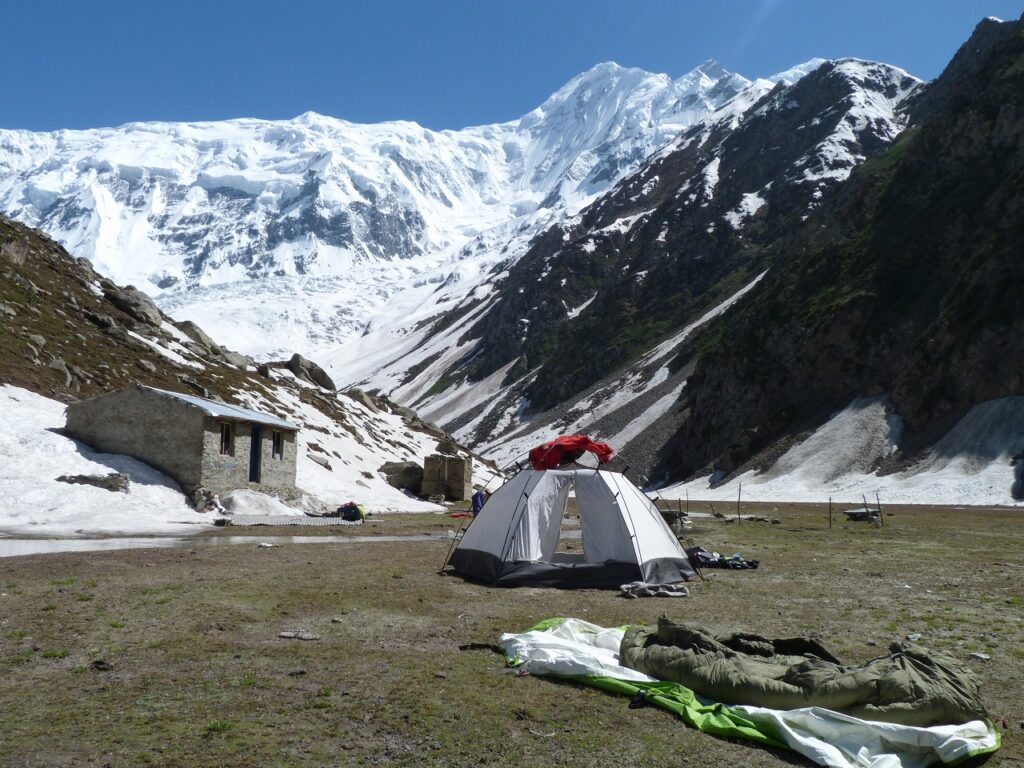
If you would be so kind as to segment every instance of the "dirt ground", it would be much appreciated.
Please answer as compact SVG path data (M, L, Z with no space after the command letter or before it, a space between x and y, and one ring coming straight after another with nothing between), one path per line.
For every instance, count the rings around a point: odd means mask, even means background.
M0 765L6 766L583 765L594 766L807 765L799 756L693 732L661 709L628 709L628 700L587 687L513 674L491 648L503 631L519 631L551 616L575 616L606 625L653 622L660 615L748 629L771 637L811 633L845 661L859 662L885 653L889 642L920 632L919 643L963 658L980 651L990 660L967 660L982 680L984 700L1003 731L1003 749L987 761L992 766L1024 766L1024 512L1005 509L890 507L883 527L841 522L838 512L829 530L825 508L809 505L744 505L742 512L779 520L779 524L698 519L688 535L705 548L761 560L757 571L714 571L693 582L687 598L627 600L612 592L489 588L437 573L450 544L446 541L290 544L262 547L282 535L353 535L442 533L463 521L429 514L372 517L364 526L335 529L230 529L205 535L251 535L251 544L0 558ZM278 637L301 629L319 637L308 641Z

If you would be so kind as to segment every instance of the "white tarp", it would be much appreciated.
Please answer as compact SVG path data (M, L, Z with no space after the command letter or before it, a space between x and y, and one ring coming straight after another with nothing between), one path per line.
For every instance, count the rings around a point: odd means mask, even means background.
M833 768L920 768L937 762L950 763L980 752L992 751L999 745L999 736L989 724L979 720L957 725L919 727L863 720L819 707L785 710L731 705L731 709L741 712L753 722L781 735L792 749L819 764ZM634 682L652 682L656 679L619 664L618 651L625 629L605 628L577 619L565 619L562 623L544 630L502 635L499 644L508 657L518 660L526 671L535 675L585 676L590 675L611 677Z

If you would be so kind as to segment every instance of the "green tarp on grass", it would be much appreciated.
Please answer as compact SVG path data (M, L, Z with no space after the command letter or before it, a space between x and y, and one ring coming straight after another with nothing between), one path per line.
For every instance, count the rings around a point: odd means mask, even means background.
M962 724L924 727L868 721L818 707L784 710L722 704L703 700L683 685L654 679L619 663L618 650L626 628L604 628L579 619L548 619L524 633L503 635L499 642L509 663L536 675L554 675L632 697L644 692L644 701L674 713L691 726L714 735L743 739L768 746L793 749L820 764L837 768L920 768L938 762L953 764L978 755L996 751L1000 745L1000 734L990 722L977 720Z

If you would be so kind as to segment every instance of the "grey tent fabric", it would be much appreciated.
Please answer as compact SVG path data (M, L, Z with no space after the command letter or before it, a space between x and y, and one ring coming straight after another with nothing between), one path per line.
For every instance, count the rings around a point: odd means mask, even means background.
M639 580L654 584L675 584L695 575L688 558L652 501L622 474L592 468L578 467L553 470L522 470L497 490L468 528L451 556L451 566L463 576L498 586L549 586L565 588L618 588L621 584ZM582 552L558 552L561 525L571 493L575 495L579 512Z
M889 655L857 665L845 666L813 640L799 638L772 640L748 633L717 632L695 623L675 623L663 616L656 627L637 627L626 632L619 651L622 664L663 680L675 681L716 702L784 709L819 706L865 719L920 726L962 723L986 717L976 677L963 665L948 655L910 644L892 644Z

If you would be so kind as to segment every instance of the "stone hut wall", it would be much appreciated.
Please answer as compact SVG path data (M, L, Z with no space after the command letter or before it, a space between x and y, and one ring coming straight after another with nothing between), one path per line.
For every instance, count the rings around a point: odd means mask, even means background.
M65 432L100 451L130 455L173 477L188 494L201 483L201 464L203 449L203 414L191 405L137 387L133 387L68 405Z
M424 461L424 469L421 494L425 496L443 496L451 500L469 500L472 495L472 459L460 457L436 454L427 457Z
M218 493L238 488L253 487L257 485L249 482L253 423L222 420L214 417L205 416L203 424L202 467L202 486ZM260 425L260 449L261 469L260 488L291 490L295 488L296 474L296 435L295 431L281 430L284 439L282 460L275 460L272 455L272 436L274 428L267 425ZM220 425L225 422L234 424L234 450L232 455L220 454Z

